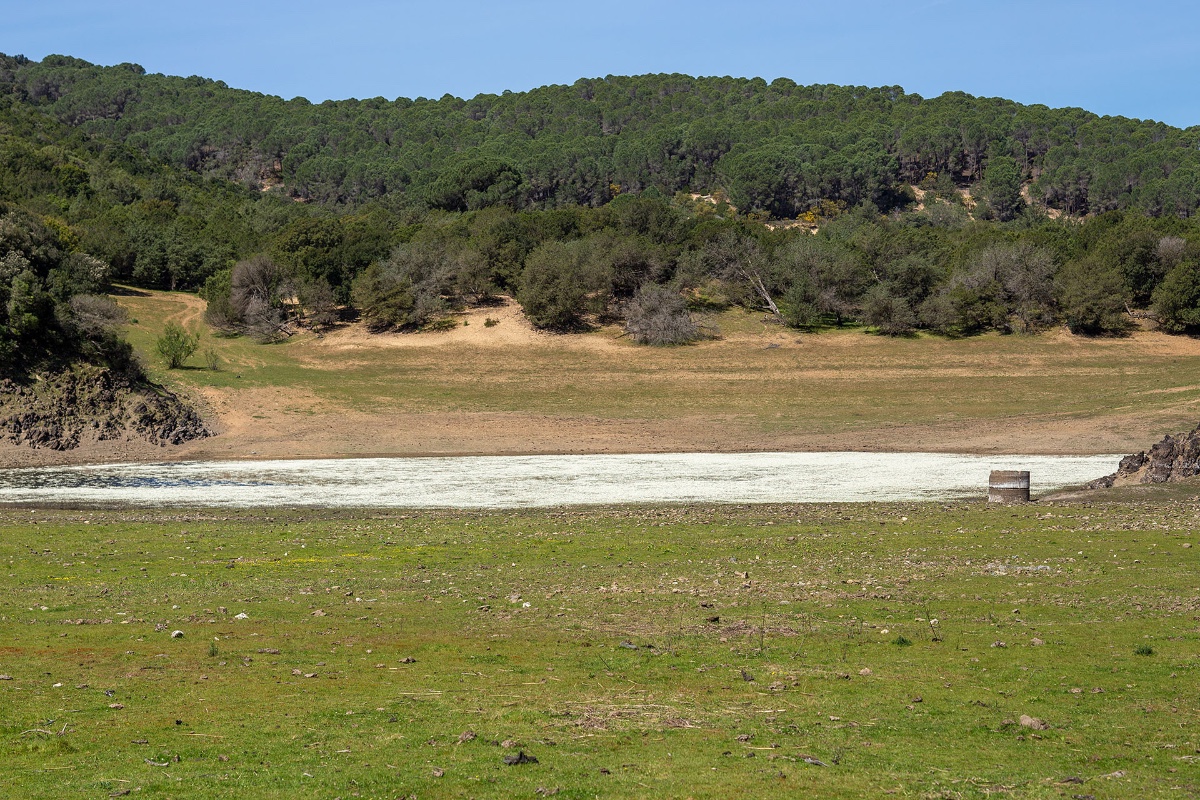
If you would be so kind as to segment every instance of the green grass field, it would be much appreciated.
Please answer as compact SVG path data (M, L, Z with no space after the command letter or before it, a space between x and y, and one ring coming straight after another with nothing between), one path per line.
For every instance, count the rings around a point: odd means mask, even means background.
M1200 504L1177 488L1170 500L1145 494L1117 503L990 508L980 504L604 509L521 512L128 512L0 509L0 675L0 797L324 798L707 797L1131 798L1200 796L1200 577L1197 555ZM538 763L505 764L520 751Z

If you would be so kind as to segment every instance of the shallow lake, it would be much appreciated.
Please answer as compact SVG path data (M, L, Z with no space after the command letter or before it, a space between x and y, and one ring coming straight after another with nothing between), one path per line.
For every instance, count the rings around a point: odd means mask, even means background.
M1115 471L1120 456L989 456L919 453L810 452L784 453L512 456L334 459L101 465L0 470L0 503L36 503L103 506L500 508L593 504L673 503L678 502L732 503L851 502L977 498L986 495L990 469L1029 469L1034 496L1058 488L1081 483Z

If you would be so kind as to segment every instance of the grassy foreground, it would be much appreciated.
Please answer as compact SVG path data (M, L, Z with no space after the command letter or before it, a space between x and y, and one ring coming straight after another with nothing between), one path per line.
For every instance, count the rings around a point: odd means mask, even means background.
M996 509L977 504L618 509L491 513L131 512L0 509L0 675L0 797L564 797L1194 797L1200 794L1200 591L1196 552L1200 504L1181 499L1168 505L1136 502ZM522 750L538 763L505 764Z

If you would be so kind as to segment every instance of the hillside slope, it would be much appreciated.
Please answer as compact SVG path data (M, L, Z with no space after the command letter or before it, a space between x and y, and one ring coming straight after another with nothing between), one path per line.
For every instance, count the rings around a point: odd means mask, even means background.
M602 205L620 191L708 191L724 187L741 208L791 218L827 200L853 205L867 200L885 209L907 201L903 187L935 173L963 186L1014 170L1033 183L1034 196L1051 207L1079 215L1129 207L1151 214L1191 215L1200 205L1200 127L1183 130L1155 122L1098 116L1081 109L1054 109L952 92L929 100L896 87L802 86L787 79L696 78L684 75L611 76L469 99L351 99L314 104L230 88L220 81L149 74L135 63L103 68L69 56L48 56L41 62L0 56L0 91L73 127L129 144L163 163L264 188L281 184L296 197L351 204L386 195L457 211L499 203L520 207Z

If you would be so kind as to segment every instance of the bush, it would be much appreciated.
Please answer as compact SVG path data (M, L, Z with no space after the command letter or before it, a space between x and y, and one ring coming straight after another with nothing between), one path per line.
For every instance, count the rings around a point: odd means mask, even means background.
M1071 263L1062 269L1056 279L1059 301L1064 321L1071 333L1091 336L1124 333L1131 326L1125 307L1127 295L1123 278L1117 269L1103 269L1099 264L1085 261Z
M657 346L685 344L700 339L700 331L688 313L685 299L677 293L659 285L650 284L625 306L625 330L636 342Z
M1153 306L1164 329L1174 333L1192 333L1200 331L1200 262L1184 262L1173 268L1153 293Z
M1134 651L1135 655L1146 656L1150 656L1154 654L1154 650L1151 646L1142 644L1136 647Z
M199 343L199 334L188 334L181 326L173 322L168 322L162 335L156 341L156 351L164 358L168 369L175 369L181 367L185 361L195 353Z
M517 298L526 316L535 327L563 331L579 330L588 327L583 317L590 311L599 311L607 300L600 290L608 277L586 240L563 243L551 241L534 250L527 259Z
M895 296L884 285L878 285L867 292L863 299L862 318L864 323L877 329L880 333L891 336L904 336L913 333L917 323L916 315L905 298Z

